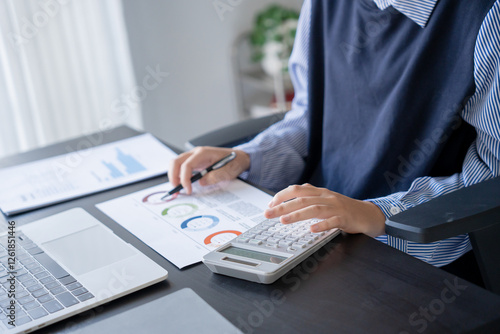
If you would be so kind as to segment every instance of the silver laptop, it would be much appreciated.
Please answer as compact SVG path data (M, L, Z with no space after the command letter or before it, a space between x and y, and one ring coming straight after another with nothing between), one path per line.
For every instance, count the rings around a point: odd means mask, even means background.
M167 271L132 246L116 236L113 232L84 210L80 208L75 208L15 229L15 238L8 232L0 235L0 333L23 333L35 330L166 279ZM13 244L15 240L15 264L12 264L12 249L7 246Z

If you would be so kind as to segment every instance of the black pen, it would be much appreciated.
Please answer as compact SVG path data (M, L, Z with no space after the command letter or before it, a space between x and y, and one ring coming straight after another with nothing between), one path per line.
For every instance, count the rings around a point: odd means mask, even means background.
M209 172L220 168L224 166L231 161L236 157L236 153L232 151L229 155L223 158L212 165L201 171L194 174L190 180L192 184L200 179ZM182 190L183 186L181 184L169 191L166 195L161 198L161 200L163 200L172 195Z

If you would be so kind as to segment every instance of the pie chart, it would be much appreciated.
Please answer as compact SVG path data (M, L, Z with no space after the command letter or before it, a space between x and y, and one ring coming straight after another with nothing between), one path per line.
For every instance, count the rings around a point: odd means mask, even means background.
M167 195L167 191L162 191L158 192L155 192L144 197L142 200L143 203L148 204L155 205L167 203L175 199L179 196L179 193L176 193L169 197L163 200L161 199L166 193Z
M183 229L189 231L201 231L210 229L216 226L219 222L219 218L215 216L209 215L200 215L198 216L192 217L182 222L181 227Z
M174 218L182 217L190 215L194 213L198 208L198 206L194 204L188 203L181 203L169 207L165 209L162 213L163 216L166 216Z
M204 243L209 246L216 247L218 247L230 241L237 236L241 235L243 233L242 232L235 230L223 230L225 231L220 231L212 234L205 238Z

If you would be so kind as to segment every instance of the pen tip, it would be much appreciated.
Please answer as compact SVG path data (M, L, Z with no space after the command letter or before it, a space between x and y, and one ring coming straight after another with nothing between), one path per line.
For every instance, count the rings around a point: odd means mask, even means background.
M166 201L170 200L172 198L173 194L166 194L165 196L161 197L161 200Z

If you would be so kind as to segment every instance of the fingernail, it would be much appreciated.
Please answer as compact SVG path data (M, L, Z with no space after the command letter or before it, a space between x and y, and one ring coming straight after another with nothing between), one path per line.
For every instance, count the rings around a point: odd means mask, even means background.
M311 231L314 233L319 232L319 227L316 225L312 225L311 227Z
M287 215L281 217L281 222L284 223L288 223L290 221L290 217Z
M265 211L265 216L268 217L272 217L274 213L274 210L270 209L269 209Z
M272 207L273 205L274 200L272 200L268 203L268 207Z

